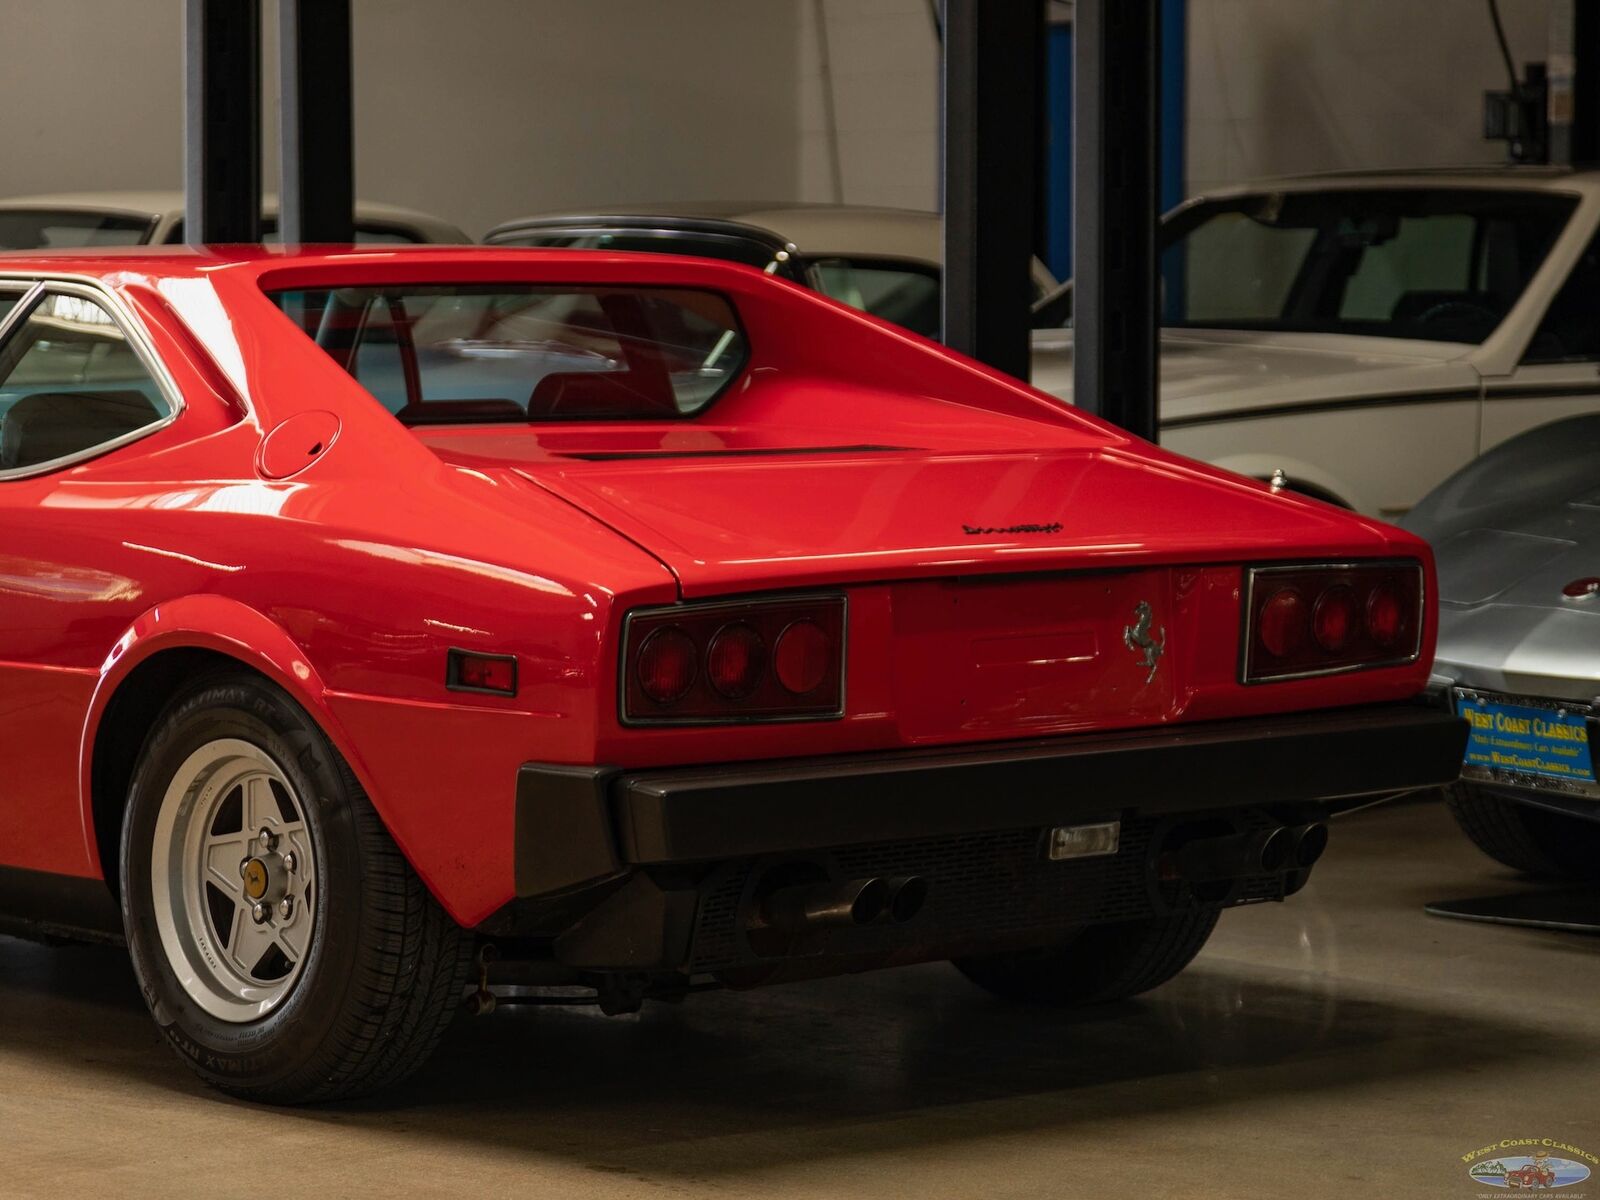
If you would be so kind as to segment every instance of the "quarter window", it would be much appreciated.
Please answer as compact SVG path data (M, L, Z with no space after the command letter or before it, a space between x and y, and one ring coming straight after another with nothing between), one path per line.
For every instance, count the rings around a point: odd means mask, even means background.
M82 456L121 440L172 415L171 406L114 318L96 301L76 294L52 293L41 298L0 348L0 470L28 469Z
M854 260L837 258L817 261L813 264L818 289L828 296L931 339L938 339L941 331L940 278L937 269L885 260Z

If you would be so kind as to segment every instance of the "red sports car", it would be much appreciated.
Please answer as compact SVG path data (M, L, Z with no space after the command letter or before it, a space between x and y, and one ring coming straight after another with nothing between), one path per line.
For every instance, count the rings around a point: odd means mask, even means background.
M1456 718L1423 698L1435 636L1433 565L1424 543L1398 530L1177 458L907 333L756 270L694 259L492 249L278 252L250 249L18 255L0 259L0 698L9 777L0 806L0 912L13 932L124 939L155 1021L204 1079L241 1097L306 1102L387 1086L417 1066L470 994L486 1007L489 954L546 984L587 985L609 1012L711 983L737 986L944 958L1003 998L1082 1004L1132 995L1172 977L1200 950L1222 907L1292 894L1322 849L1329 802L1453 780L1466 735Z

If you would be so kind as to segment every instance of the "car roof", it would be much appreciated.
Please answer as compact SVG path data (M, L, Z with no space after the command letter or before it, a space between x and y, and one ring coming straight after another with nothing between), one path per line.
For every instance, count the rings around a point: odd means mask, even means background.
M238 274L258 276L288 268L345 268L366 259L376 266L391 266L402 259L430 269L457 263L468 269L474 264L496 264L512 268L535 261L545 264L593 264L597 262L637 264L653 272L662 266L662 255L643 252L598 252L589 250L541 249L475 245L407 244L353 244L284 247L276 244L204 245L149 245L82 247L0 251L0 278L20 276L93 278L107 277L113 284L136 277L151 279ZM718 260L678 259L704 267L762 274L754 269Z
M150 219L181 218L185 207L184 193L176 190L77 192L32 195L0 198L0 211L61 210L125 215ZM438 242L466 242L470 240L459 228L431 214L394 205L357 199L354 218L364 222L412 225ZM265 192L262 199L264 213L277 216L278 196Z
M1408 188L1487 188L1593 194L1600 194L1600 170L1556 166L1482 165L1478 166L1429 168L1425 170L1407 169L1344 171L1277 177L1207 189L1194 199L1215 199L1273 191L1311 192L1315 191Z
M549 212L505 222L488 233L490 239L531 227L577 223L589 218L644 223L653 218L741 225L795 247L806 256L821 257L833 255L905 258L936 264L942 257L942 223L938 213L898 208L824 204L707 202L703 203L672 202Z

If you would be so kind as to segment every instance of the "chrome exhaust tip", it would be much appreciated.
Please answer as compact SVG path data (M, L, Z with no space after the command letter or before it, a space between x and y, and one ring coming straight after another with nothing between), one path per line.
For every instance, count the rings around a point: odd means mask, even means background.
M917 916L925 904L930 889L926 878L915 876L892 877L886 881L888 892L887 914L894 923L905 923Z
M860 926L874 923L889 913L892 899L889 883L880 877L844 881L828 881L780 888L767 896L761 905L761 916L765 924L792 933L811 928Z
M1314 822L1290 829L1293 845L1290 861L1295 869L1307 869L1314 865L1322 856L1327 847L1329 836L1327 825L1321 822Z
M1250 876L1278 874L1288 868L1295 845L1291 829L1280 826L1253 833L1202 838L1182 845L1166 857L1163 876L1181 878L1191 883L1221 882Z

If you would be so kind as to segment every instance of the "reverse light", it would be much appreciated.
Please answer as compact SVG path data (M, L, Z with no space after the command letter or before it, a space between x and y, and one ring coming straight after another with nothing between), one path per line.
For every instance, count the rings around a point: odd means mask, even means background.
M1423 572L1415 560L1375 560L1335 564L1256 567L1246 569L1242 681L1248 683L1298 678L1405 664L1415 660L1420 650L1423 621Z
M624 724L708 724L833 719L843 714L846 603L843 595L678 605L633 611L624 621L621 715Z
M831 640L819 625L809 620L798 620L789 625L779 637L775 655L775 671L782 686L793 695L804 696L816 691L826 679L830 663Z

